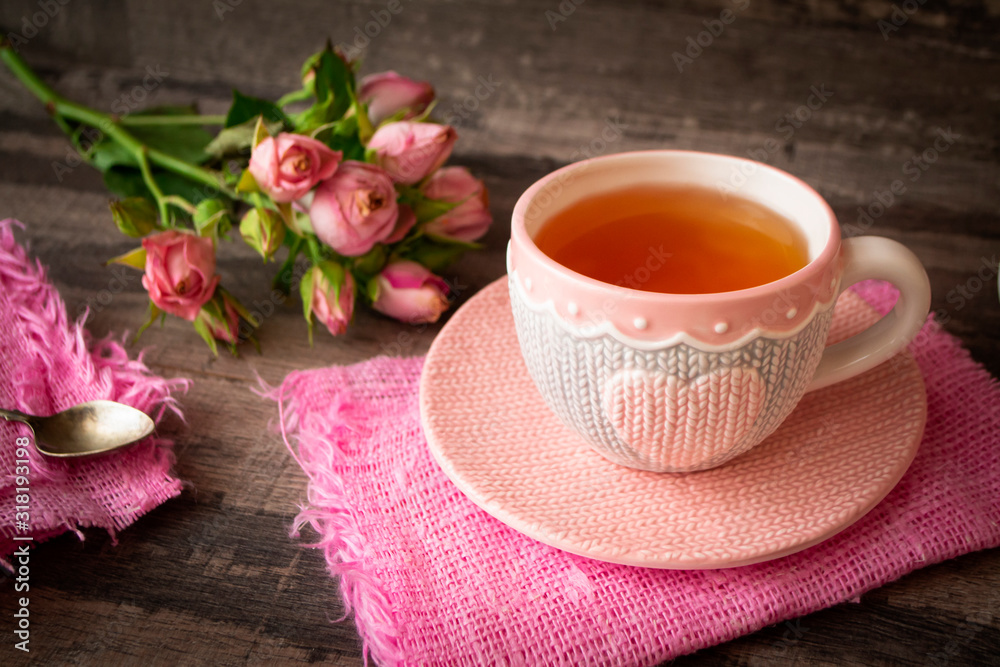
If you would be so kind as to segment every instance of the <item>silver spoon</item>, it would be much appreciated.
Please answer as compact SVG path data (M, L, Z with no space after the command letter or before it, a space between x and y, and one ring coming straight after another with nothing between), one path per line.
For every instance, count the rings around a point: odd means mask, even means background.
M145 413L124 404L106 400L96 400L74 406L49 417L37 417L14 410L0 409L0 416L9 421L18 421L26 424L33 430L36 449L43 454L55 457L78 457L107 452L133 443L149 435L154 429L154 423Z

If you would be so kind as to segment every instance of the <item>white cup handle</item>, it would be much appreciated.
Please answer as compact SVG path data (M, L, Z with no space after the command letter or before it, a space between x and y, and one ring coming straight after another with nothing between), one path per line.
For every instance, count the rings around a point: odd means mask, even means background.
M925 270L919 260L908 248L893 240L880 237L858 237L843 240L841 252L844 265L840 288L841 293L855 283L869 279L878 279L890 282L900 290L900 296L892 311L864 331L826 348L807 392L819 389L853 377L882 363L897 353L915 337L924 323L930 308L930 283Z

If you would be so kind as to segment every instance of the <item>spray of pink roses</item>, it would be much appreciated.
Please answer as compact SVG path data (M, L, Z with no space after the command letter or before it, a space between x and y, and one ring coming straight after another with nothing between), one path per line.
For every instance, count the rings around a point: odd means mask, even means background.
M167 313L189 321L215 352L218 342L234 347L262 323L222 286L216 270L215 247L234 230L268 262L282 256L274 285L287 293L297 286L310 329L317 320L335 336L346 332L357 302L367 302L374 310L407 323L435 322L449 306L449 286L436 274L474 244L492 224L485 185L462 166L445 166L457 138L454 128L427 120L435 98L432 86L389 71L356 79L355 65L329 46L306 62L301 72L302 88L272 102L236 93L226 116L199 115L194 108L158 108L117 118L64 99L39 79L8 44L0 43L0 60L40 98L86 159L103 172L107 186L121 198L111 203L112 216L121 232L141 240L141 247L112 260L143 270L142 283L150 297L150 324ZM214 135L204 128L222 126Z

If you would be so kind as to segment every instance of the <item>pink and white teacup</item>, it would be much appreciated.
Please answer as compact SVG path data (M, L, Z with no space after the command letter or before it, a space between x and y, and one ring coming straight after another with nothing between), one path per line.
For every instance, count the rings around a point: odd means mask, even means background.
M529 372L549 407L599 453L619 465L659 472L689 472L717 467L760 443L790 414L805 392L825 387L871 369L900 351L917 333L929 312L930 290L927 274L914 254L896 241L878 237L842 239L834 214L818 193L801 181L777 169L734 157L682 151L650 151L610 155L569 165L537 181L520 198L514 208L508 258L510 295L518 339ZM807 266L779 280L743 290L706 294L670 294L638 290L594 280L558 264L536 247L533 239L553 215L586 198L643 184L712 187L727 182L734 171L750 175L738 195L763 205L796 225L807 239ZM864 279L885 279L898 287L901 294L894 310L863 332L835 345L825 345L836 299L845 288Z

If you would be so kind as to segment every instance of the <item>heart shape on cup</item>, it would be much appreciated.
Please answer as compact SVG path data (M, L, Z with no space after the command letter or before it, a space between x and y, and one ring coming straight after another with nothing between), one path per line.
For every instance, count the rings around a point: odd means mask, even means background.
M750 446L742 441L752 427L764 402L767 387L755 368L731 367L716 370L689 380L661 372L638 370L621 371L611 378L605 392L604 409L618 437L634 451L636 457L648 468L676 472L693 471L716 465Z

